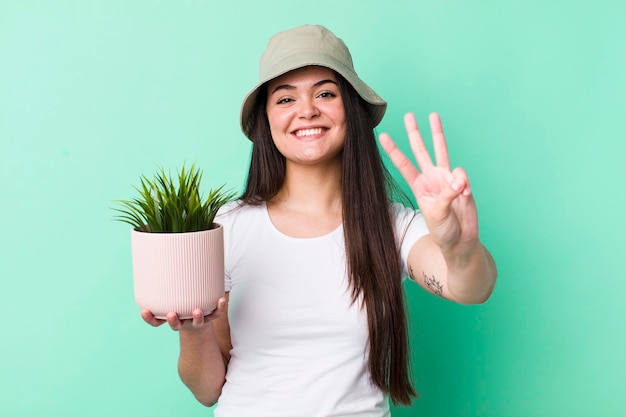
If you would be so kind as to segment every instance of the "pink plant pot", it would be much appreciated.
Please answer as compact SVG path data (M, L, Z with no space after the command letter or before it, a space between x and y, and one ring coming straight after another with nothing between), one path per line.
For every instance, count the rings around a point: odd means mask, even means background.
M223 229L220 224L214 229L196 232L176 233L149 233L131 230L131 243L135 300L141 309L148 309L158 318L165 318L169 312L176 312L181 319L190 318L194 309L201 308L204 315L211 313L217 306L218 299L224 296L224 252Z

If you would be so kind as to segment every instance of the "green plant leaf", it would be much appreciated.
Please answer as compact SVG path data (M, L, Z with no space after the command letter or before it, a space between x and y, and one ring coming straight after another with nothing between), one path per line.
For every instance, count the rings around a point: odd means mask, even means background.
M115 201L120 207L113 209L122 214L113 218L132 225L135 229L157 233L177 233L213 229L214 219L220 207L235 198L235 192L225 190L225 185L209 190L206 199L202 198L201 190L202 172L194 163L188 170L184 164L175 177L176 181L163 167L159 167L151 180L143 174L140 178L140 185L135 188L139 196L129 200L121 200Z

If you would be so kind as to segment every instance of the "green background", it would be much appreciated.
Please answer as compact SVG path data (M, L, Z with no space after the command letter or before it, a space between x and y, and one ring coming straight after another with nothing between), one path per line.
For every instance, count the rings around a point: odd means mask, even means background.
M250 147L238 128L239 103L256 80L258 59L271 33L305 23L322 23L334 31L349 44L359 73L390 105L380 128L405 144L402 114L413 110L424 127L430 111L441 113L454 164L467 169L479 206L482 238L499 264L499 282L491 300L483 306L458 306L427 294L416 285L407 285L411 312L414 371L422 398L410 409L397 409L394 416L551 416L626 416L626 355L624 238L626 111L626 7L623 1L419 1L128 1L4 1L0 3L0 275L1 281L0 416L206 416L212 413L195 401L176 376L178 337L167 328L153 329L143 323L133 300L128 227L112 220L112 200L131 197L140 173L151 173L157 164L175 168L187 160L203 166L207 187L226 183L239 190L245 177Z

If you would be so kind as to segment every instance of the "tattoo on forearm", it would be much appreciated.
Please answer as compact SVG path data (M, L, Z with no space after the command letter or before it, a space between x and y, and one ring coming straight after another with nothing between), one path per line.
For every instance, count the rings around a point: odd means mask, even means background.
M409 266L409 274L410 278L414 281L417 281L415 275L411 266Z
M430 277L426 274L423 272L424 283L431 292L440 297L444 298L443 295L443 284L442 284L438 281L436 279L434 275Z
M434 275L429 277L426 273L422 272L424 282L427 288L434 294L442 298L446 298L443 295L443 284L436 279ZM409 266L409 275L411 279L417 282L417 278L411 266Z

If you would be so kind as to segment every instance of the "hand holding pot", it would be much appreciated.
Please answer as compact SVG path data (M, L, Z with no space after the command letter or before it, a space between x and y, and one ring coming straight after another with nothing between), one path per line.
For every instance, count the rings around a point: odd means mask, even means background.
M225 298L220 298L216 309L211 313L203 317L202 314L202 309L194 309L192 313L192 318L181 320L175 312L171 312L167 314L166 319L159 319L154 316L150 310L145 309L141 310L141 315L143 320L154 327L160 326L166 322L169 324L172 330L177 331L184 329L199 329L222 316L226 311L226 302Z

